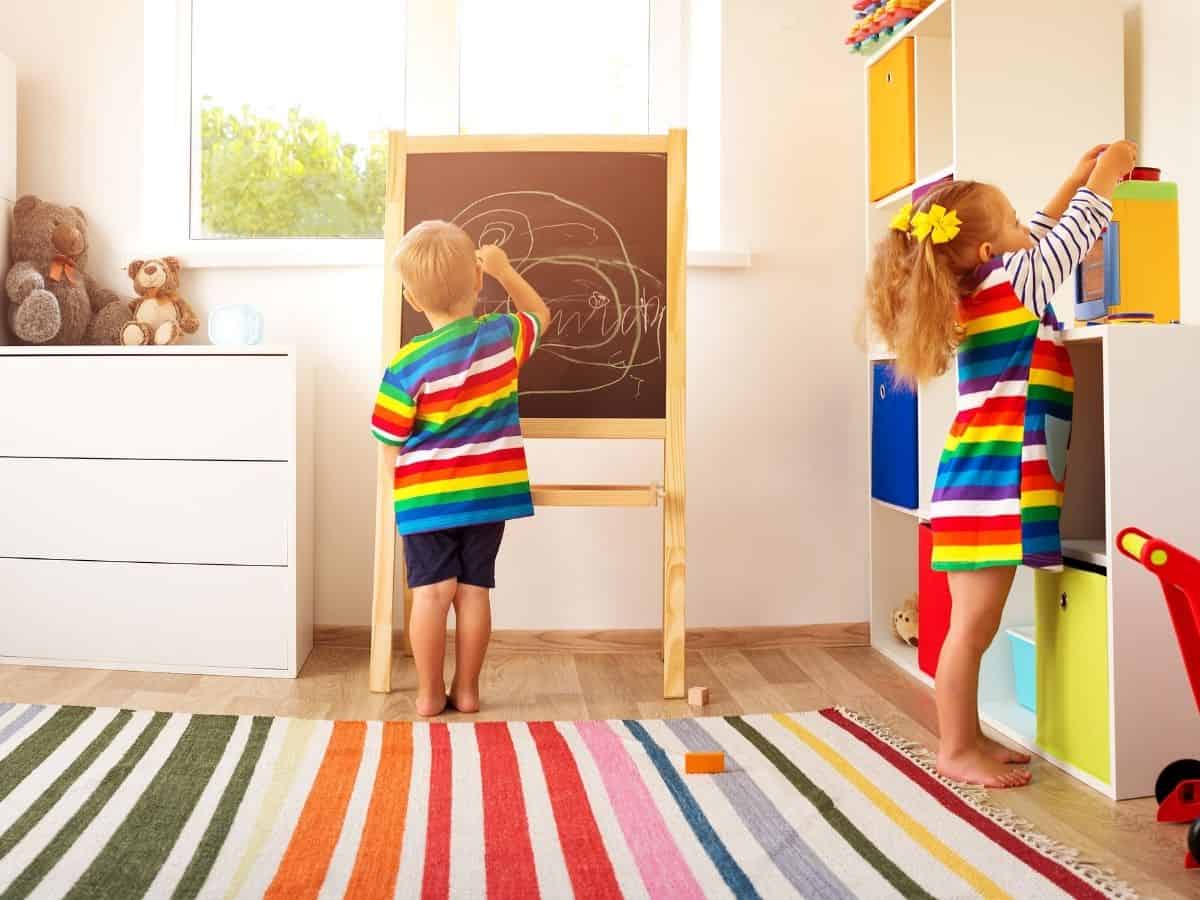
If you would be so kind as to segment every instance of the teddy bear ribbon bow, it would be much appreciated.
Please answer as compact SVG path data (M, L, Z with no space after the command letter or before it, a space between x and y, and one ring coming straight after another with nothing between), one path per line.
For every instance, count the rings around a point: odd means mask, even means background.
M56 282L61 281L64 274L71 284L78 284L77 268L73 260L63 254L58 254L54 258L51 264L49 272L49 278Z

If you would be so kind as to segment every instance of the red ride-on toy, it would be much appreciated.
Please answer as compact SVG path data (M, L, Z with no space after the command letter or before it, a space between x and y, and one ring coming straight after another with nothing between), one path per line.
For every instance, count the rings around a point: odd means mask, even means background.
M1140 563L1160 579L1196 703L1200 709L1200 560L1165 542L1135 528L1127 528L1119 533L1116 544L1122 553ZM1185 759L1172 762L1163 769L1156 782L1155 793L1159 808L1157 818L1160 822L1189 823L1187 868L1200 868L1200 760Z

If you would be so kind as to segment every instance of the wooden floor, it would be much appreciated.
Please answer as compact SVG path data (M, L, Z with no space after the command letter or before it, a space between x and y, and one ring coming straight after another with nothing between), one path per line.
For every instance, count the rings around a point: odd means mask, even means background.
M172 711L251 714L349 719L413 717L414 674L409 660L396 657L393 694L385 697L367 692L368 653L364 648L319 646L297 680L256 679L0 666L0 700L127 707ZM707 715L810 710L832 705L847 706L877 718L905 736L933 746L934 708L930 692L868 647L797 647L779 649L707 650L688 653L688 683L710 687ZM1171 898L1200 897L1200 872L1183 870L1185 828L1155 824L1153 800L1113 803L1045 764L1034 764L1034 786L1000 795L1001 802L1054 838L1080 849L1086 856L1111 867L1145 897ZM692 715L685 702L660 699L661 661L655 653L497 653L490 656L484 670L481 719L568 719L625 717L650 718ZM456 715L448 720L478 718Z

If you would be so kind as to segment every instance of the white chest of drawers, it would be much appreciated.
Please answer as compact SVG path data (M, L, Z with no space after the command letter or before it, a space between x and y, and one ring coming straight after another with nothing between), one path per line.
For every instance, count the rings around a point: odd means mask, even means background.
M311 419L310 394L300 382L295 354L288 349L175 346L164 348L0 348L0 662L198 673L295 677L311 649L313 621Z

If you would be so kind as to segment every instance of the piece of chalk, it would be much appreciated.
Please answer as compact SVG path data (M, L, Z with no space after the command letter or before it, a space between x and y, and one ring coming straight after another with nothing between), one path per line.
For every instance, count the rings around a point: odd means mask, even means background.
M724 772L725 768L725 754L721 752L690 752L685 754L685 774L714 774Z
M691 707L702 707L707 705L709 700L709 688L702 686L695 686L688 689L688 702Z

